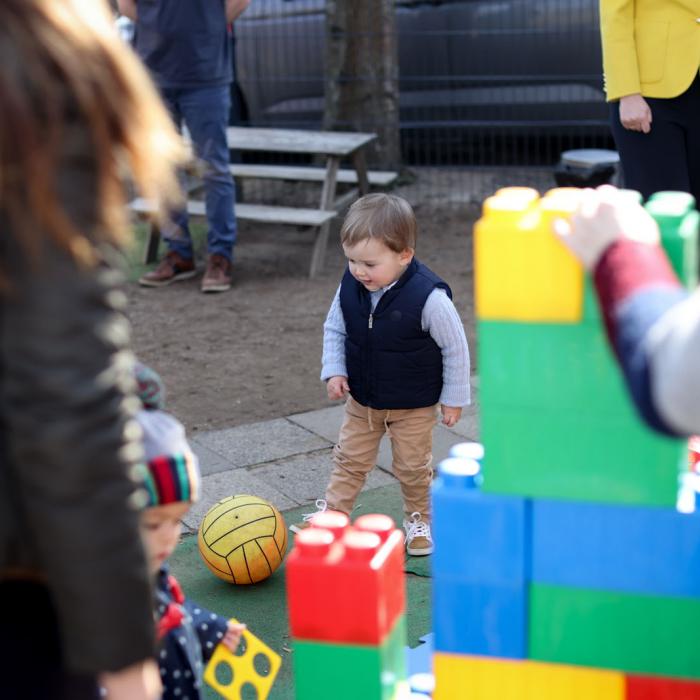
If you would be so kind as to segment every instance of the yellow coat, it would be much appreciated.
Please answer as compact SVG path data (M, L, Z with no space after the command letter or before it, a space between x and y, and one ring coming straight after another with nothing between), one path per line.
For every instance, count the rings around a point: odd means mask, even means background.
M700 69L700 0L600 0L600 10L605 86L608 101L616 100L623 96L636 93L655 98L671 98L682 94L690 85Z

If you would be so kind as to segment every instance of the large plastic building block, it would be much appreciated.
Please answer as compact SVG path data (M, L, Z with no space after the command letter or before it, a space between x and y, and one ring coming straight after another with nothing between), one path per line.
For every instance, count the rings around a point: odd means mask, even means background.
M694 289L698 280L698 227L700 215L695 209L696 204L693 196L684 192L656 192L645 205L646 210L653 216L659 226L662 244L677 275L690 290Z
M481 584L443 576L433 578L433 627L435 635L435 649L443 652L514 658L527 658L527 625L528 585L524 582L510 584ZM483 547L488 548L488 543L484 540Z
M405 558L405 549L401 541L402 533L396 529L393 521L389 516L382 514L367 514L358 517L354 523L354 528L359 531L374 533L379 536L383 546L387 546L390 539L388 559L386 565L386 570L391 578L388 583L390 587L393 581L402 583L390 590L386 600L387 610L386 614L389 624L405 612L406 604L404 578Z
M672 597L667 598L599 590L568 588L533 583L530 587L529 616L529 657L536 660L613 669L633 674L658 675L700 680L700 665L697 660L700 646L700 599Z
M480 399L486 419L490 409L506 408L570 410L593 417L626 416L636 420L637 415L600 324L588 322L574 325L552 324L529 324L498 322L480 322L478 328L482 382ZM638 435L646 432L640 428Z
M473 464L478 472L478 463L469 460L449 459L440 464L432 489L432 526L435 548L431 563L433 578L450 577L466 582L502 585L523 584L528 578L530 523L529 503L522 497L485 494L476 487L474 478L468 471L461 471L460 466Z
M659 596L681 596L700 599L700 518L695 514L684 514L671 509L544 500L535 499L532 503L532 580L537 583L580 588L594 588Z
M522 494L551 498L575 498L585 500L671 506L676 503L678 470L683 470L684 442L653 433L639 420L619 372L613 361L600 324L589 322L572 325L481 322L479 328L481 373L482 439L487 448L484 460L484 491Z
M297 534L294 549L287 558L286 577L290 630L295 639L319 640L353 644L379 644L384 640L400 615L405 611L405 587L403 567L403 533L394 529L384 535L350 528L337 540L329 530L312 527Z
M482 319L566 322L577 322L583 315L583 268L554 235L551 229L552 220L558 216L564 216L575 209L580 194L575 190L554 190L541 201L532 190L521 188L505 188L486 200L482 218L476 223L474 231L474 256L476 307L477 316Z
M700 700L700 682L687 681L656 677L627 675L626 680L626 700Z
M681 441L650 433L634 415L607 418L604 422L594 417L552 409L535 411L486 409L482 403L481 436L486 448L483 470L483 491L555 499L574 499L605 503L623 503L674 508L678 492L678 475L688 459Z
M490 407L538 408L543 407L591 412L597 415L608 415L623 412L631 414L633 409L625 390L623 380L609 348L600 322L596 320L575 324L551 324L480 321L478 325L480 356L480 373L483 378L480 399Z
M335 700L399 700L406 691L405 648L406 640L405 616L400 616L384 643L378 646L339 644L293 640L293 659L296 696L299 700L327 700L331 697Z
M446 654L438 652L433 658L436 681L434 700L460 700L465 697L471 700L625 700L625 679L623 674L604 670L551 664L529 661L517 661L505 659L492 659Z
M432 560L433 586L433 620L436 649L448 652L477 654L523 658L526 654L526 615L530 530L529 504L524 498L483 494L477 488L480 466L475 460L452 458L441 462L432 492L433 534L436 548Z

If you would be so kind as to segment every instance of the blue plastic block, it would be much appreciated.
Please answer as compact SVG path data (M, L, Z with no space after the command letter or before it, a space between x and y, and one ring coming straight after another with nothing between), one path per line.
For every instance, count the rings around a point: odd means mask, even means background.
M544 500L535 499L532 503L532 524L533 542L532 579L534 583L562 586L637 593L658 596L677 596L700 598L700 517L696 514L683 514L668 508Z
M527 646L527 613L528 587L526 583L495 585L473 583L445 577L436 577L433 581L433 622L435 637L435 650L441 652L482 655L521 659L526 658Z
M528 500L523 497L481 493L467 474L460 474L449 466L458 460L449 459L439 465L439 475L432 487L432 528L435 546L431 564L434 578L446 576L481 584L501 584L512 585L528 580L530 513Z

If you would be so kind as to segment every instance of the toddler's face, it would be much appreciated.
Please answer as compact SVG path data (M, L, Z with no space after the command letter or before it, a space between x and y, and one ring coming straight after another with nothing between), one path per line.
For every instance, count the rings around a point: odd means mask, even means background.
M180 502L146 508L141 515L141 529L144 542L149 561L149 567L152 574L156 573L178 544L181 532L181 520L189 509L190 504Z
M392 250L382 242L376 239L369 238L352 246L348 245L343 246L344 252L348 261L351 274L370 291L376 291L396 281L403 273L413 257L414 251L408 248L399 253Z

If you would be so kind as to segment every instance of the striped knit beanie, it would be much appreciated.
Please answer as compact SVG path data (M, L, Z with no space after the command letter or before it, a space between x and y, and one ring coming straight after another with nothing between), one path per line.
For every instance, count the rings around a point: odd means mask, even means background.
M143 446L146 462L143 477L145 488L148 494L147 507L179 502L194 502L199 499L201 488L201 479L197 458L187 442L184 428L181 423L168 413L158 410L142 410L136 415L143 432Z

